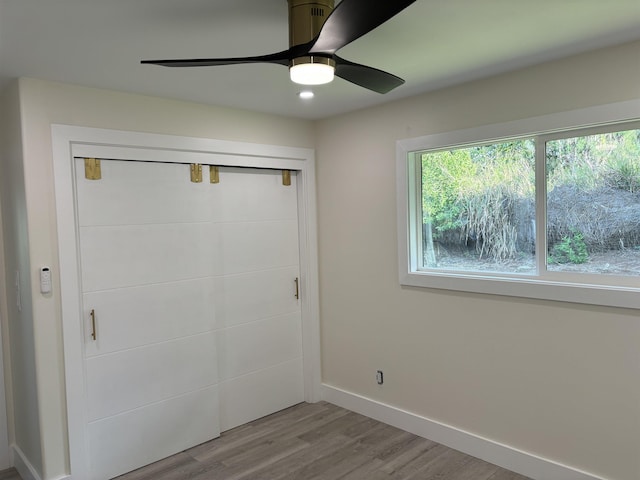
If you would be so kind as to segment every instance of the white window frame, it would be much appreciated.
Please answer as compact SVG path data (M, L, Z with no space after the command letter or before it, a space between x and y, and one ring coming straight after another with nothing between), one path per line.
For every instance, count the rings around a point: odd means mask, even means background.
M552 139L593 134L593 128L597 127L604 131L611 131L611 126L640 120L640 100L628 101L497 124L397 141L396 151L397 212L399 279L401 285L531 298L640 309L640 276L628 277L547 271L544 262L544 255L537 255L538 275L524 275L469 271L463 272L425 269L418 265L419 241L418 228L422 222L418 166L420 153L429 150L439 150L476 144L498 143L514 139L535 138L537 143L536 162L536 205L546 204L544 142ZM546 228L537 230L536 245L541 246L546 244ZM546 222L544 209L536 208L536 223L543 226Z

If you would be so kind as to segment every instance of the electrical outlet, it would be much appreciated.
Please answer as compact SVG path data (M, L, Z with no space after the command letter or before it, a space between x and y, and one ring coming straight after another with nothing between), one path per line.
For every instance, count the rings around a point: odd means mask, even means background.
M378 384L378 385L382 385L384 382L383 370L377 370L376 375L376 380Z

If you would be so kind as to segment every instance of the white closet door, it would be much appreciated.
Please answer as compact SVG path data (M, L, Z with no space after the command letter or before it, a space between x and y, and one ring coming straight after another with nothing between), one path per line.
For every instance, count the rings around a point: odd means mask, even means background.
M219 258L210 247L215 228L209 220L206 185L190 183L189 166L182 165L102 160L102 180L84 179L84 160L76 159L83 311L85 320L85 371L88 449L92 479L105 480L160 459L219 435L219 387L216 345L216 317L213 309L214 279L220 268ZM92 337L91 310L95 313L95 341Z
M265 170L221 168L219 188L213 189L213 222L220 226L223 270L221 294L218 303L218 351L220 382L220 424L223 431L304 401L301 315L299 302L295 296L295 280L299 275L299 250L296 182L294 177L291 186L283 186L281 172Z
M297 207L295 186L283 187L279 172L221 169L220 184L210 184L205 166L204 183L191 183L188 165L102 160L102 180L85 180L83 159L77 159L77 188L82 287L85 324L85 354L89 455L93 479L108 479L219 436L219 432L302 401L303 397L300 310L294 295L294 280L298 275ZM90 312L95 316L95 340Z

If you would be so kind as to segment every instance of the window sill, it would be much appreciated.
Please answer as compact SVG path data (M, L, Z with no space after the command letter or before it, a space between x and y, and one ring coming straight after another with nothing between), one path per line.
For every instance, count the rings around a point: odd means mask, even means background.
M508 296L604 306L640 309L640 288L602 285L593 285L529 277L478 275L461 273L425 272L408 272L400 275L400 284L406 286L451 290L475 293Z

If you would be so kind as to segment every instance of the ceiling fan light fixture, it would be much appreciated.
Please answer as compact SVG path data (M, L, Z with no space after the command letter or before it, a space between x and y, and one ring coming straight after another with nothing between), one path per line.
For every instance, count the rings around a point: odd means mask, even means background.
M333 80L335 69L335 60L326 57L308 56L293 59L290 63L290 79L295 83L305 85L319 85L329 83Z
M290 77L293 82L304 85L319 85L331 82L335 75L349 82L377 93L384 94L403 84L405 80L379 69L351 62L336 55L337 51L370 32L389 20L417 0L395 0L384 2L371 2L367 0L340 0L336 6L334 0L288 0L289 8L289 49L265 55L243 57L143 60L142 64L153 64L168 67L197 67L265 63L290 67Z

